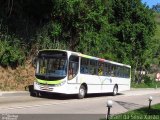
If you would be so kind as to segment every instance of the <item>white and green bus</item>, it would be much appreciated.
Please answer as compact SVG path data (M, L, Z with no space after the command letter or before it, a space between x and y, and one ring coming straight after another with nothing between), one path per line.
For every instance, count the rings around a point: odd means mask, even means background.
M86 55L76 52L69 51L65 50L49 49L51 50L43 50L39 51L37 58L36 65L36 74L35 72L36 79L34 83L34 89L35 91L40 93L44 92L68 94L77 94L80 99L84 98L86 94L95 93L106 93L110 92L114 95L115 95L119 92L127 90L130 90L131 74L131 66L119 63L112 61L99 58Z

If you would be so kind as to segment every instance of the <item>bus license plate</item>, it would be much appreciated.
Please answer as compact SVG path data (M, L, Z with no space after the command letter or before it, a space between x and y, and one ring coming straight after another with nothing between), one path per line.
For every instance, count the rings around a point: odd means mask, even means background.
M45 84L44 89L47 89L48 91L49 88L47 84L46 86Z
M40 87L42 88L40 89L44 90L48 90L49 89L48 85L44 85Z

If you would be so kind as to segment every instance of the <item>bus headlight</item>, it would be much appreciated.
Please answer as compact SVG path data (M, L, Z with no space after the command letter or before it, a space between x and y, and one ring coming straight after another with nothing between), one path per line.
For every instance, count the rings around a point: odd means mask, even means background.
M53 85L56 87L64 85L66 81L64 81L59 84Z

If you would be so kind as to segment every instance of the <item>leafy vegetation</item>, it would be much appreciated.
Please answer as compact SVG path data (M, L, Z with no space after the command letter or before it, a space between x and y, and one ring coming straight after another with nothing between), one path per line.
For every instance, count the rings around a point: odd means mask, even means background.
M153 5L152 10L157 11L155 12L160 12L160 3L155 4L157 5Z
M155 82L155 81L151 79L149 83L148 81L147 84L143 82L140 84L132 83L131 87L134 88L156 88L154 89L159 88L160 88L160 82ZM151 80L152 80L152 81L151 82Z
M15 68L34 56L35 56L38 50L43 49L54 48L71 50L116 61L132 65L133 81L135 84L140 83L146 78L135 71L147 71L146 73L151 72L151 65L160 65L160 44L159 46L160 40L159 33L160 29L159 25L160 21L158 12L156 14L139 0L125 1L127 0L57 0L21 0L1 0L0 3L0 65L4 67L10 66ZM154 19L156 15L156 20Z
M0 45L0 65L2 65L4 67L9 66L13 67L17 67L18 65L22 64L25 58L25 54L22 51L20 45L19 40L18 40L14 37L12 37L8 35L9 36L4 36L7 38L2 39L4 38L1 38Z

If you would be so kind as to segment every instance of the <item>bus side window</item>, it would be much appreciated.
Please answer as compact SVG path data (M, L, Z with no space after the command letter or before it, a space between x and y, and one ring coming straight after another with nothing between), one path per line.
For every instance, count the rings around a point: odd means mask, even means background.
M105 65L105 74L106 76L110 76L110 65L111 64L107 63Z
M113 78L115 75L115 67L112 63L111 65L110 72L111 70L110 74Z
M119 66L117 65L115 65L115 77L119 77Z
M85 58L81 58L80 72L80 73L84 74L88 74L89 72L89 60Z
M123 78L123 68L124 67L120 66L119 74L120 75L118 76Z
M129 78L130 76L130 68L124 67L123 68L123 78Z
M69 61L68 75L68 80L70 80L74 78L77 74L78 72L79 58L78 56L72 56L74 55L70 56Z
M81 66L80 72L84 74L87 74L88 72L88 71L87 67L83 66Z
M129 78L130 76L130 69L126 67L124 67L124 70L125 78Z
M102 76L104 73L104 63L100 62L98 62L98 75Z
M96 75L97 73L97 61L95 60L90 60L90 74L92 75Z

